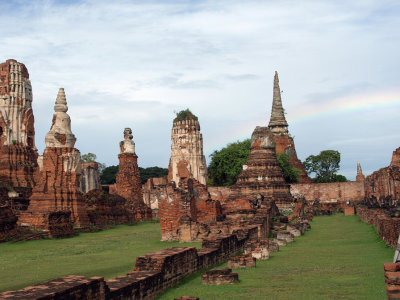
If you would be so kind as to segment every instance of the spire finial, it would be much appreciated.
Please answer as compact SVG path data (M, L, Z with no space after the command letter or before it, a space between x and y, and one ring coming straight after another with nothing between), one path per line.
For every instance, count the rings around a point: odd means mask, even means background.
M64 88L60 88L57 96L54 108L55 112L67 112L68 110L68 108L65 93Z
M279 86L279 82L278 73L279 72L275 71L274 81L273 96L273 100L271 114L270 122L268 127L270 128L273 133L288 133L288 128L287 130L288 125L284 115L284 110L282 104L280 87Z

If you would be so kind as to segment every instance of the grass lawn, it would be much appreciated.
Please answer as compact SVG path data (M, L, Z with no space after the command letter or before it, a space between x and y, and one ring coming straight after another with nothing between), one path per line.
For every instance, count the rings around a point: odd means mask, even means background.
M235 285L203 286L201 282L201 271L194 274L184 280L180 285L169 289L157 299L171 299L185 295L198 297L202 300L217 299L331 299L386 299L383 267L383 263L393 261L394 250L387 246L379 238L373 226L361 222L358 216L345 216L341 213L331 216L315 217L312 223L312 229L303 236L295 238L295 242L285 247L281 247L280 252L273 253L268 261L257 261L257 267L243 270L235 269L239 274L240 283ZM227 264L222 264L217 268L226 268Z
M115 228L93 233L82 233L75 237L63 239L52 239L0 244L0 291L14 290L69 274L91 276L102 276L110 278L130 272L135 265L136 257L154 251L175 246L192 246L201 247L201 243L161 242L160 224L156 223L140 223L134 226L128 226L120 225Z

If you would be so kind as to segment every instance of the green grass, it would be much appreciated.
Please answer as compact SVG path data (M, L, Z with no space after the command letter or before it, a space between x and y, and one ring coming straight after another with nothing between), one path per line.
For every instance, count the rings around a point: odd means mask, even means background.
M63 239L52 239L0 244L0 291L14 290L70 274L90 276L102 276L106 278L110 278L130 272L135 265L136 257L162 249L177 246L192 246L201 247L200 243L161 242L160 224L156 223L140 223L134 226L128 226L120 225L115 228L93 233L82 233L75 237Z
M184 280L180 285L169 289L157 299L173 299L183 295L196 296L202 300L217 299L331 299L386 299L383 267L383 263L393 260L394 250L385 245L379 238L373 226L361 222L358 216L345 216L341 213L331 216L315 217L312 223L312 229L303 236L296 238L294 243L281 248L280 252L273 253L268 261L257 261L257 267L243 270L235 269L239 274L240 283L233 285L205 286L201 285L201 275L204 271L197 272ZM217 268L226 268L227 264L222 264Z

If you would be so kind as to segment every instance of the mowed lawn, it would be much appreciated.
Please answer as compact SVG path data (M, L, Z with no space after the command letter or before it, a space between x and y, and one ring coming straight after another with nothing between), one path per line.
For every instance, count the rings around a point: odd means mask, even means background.
M201 272L197 272L186 279L178 286L169 289L157 299L173 299L183 295L196 296L202 300L221 299L323 299L386 299L383 267L383 263L393 261L394 250L385 245L379 238L373 226L361 222L358 216L345 216L341 213L331 216L315 217L311 224L313 228L303 236L295 238L295 242L285 247L281 247L280 252L274 253L268 261L257 261L257 267L243 270L234 269L239 275L240 283L233 285L205 286L201 284ZM227 268L226 263L217 268Z
M52 239L0 244L0 291L14 290L69 274L91 276L102 276L106 278L110 278L130 272L135 265L136 257L162 249L177 246L192 246L201 247L201 243L195 243L161 242L160 224L156 223L140 223L134 226L128 226L120 225L115 228L93 233L82 233L75 237L63 239Z

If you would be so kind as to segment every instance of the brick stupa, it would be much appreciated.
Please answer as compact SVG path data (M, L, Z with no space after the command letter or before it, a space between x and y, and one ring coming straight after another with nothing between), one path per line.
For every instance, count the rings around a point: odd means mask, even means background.
M202 135L200 132L200 125L197 117L188 110L184 110L179 113L173 122L173 127L171 133L171 138L172 142L171 147L171 155L169 165L168 181L173 181L178 185L181 179L190 178L194 178L203 185L207 185L207 169L205 157L203 153L203 140Z
M28 210L21 215L18 223L40 229L47 229L49 216L52 212L59 211L70 211L72 222L79 226L85 226L89 223L85 204L82 199L80 189L81 161L79 149L74 148L76 139L71 130L71 121L69 115L66 113L68 109L64 89L60 87L54 108L55 112L53 116L52 126L45 138L46 147L42 158L39 162L40 174L40 180L33 191Z
M274 81L273 96L273 100L270 121L268 127L273 134L273 139L275 143L275 148L277 156L278 155L284 152L289 155L289 161L291 165L301 171L298 181L300 183L311 183L312 181L307 174L306 170L301 162L298 158L296 152L293 138L289 134L288 128L288 124L285 117L284 110L282 105L281 94L279 83L278 73L275 71Z
M5 186L33 187L34 183L34 174L37 168L37 151L35 145L34 117L32 109L32 89L28 71L24 64L17 62L16 60L10 59L5 62L0 64L0 185Z
M138 157L135 152L135 144L133 140L132 131L130 128L124 128L124 140L120 142L120 154L118 155L119 163L119 168L116 176L115 193L127 200L126 207L134 212L137 220L146 220L151 219L152 213L150 208L145 205L143 201L142 186L140 177L140 173L138 165Z
M243 165L243 169L236 182L232 187L232 193L225 204L224 208L233 211L239 209L250 209L264 206L267 203L274 201L279 208L284 208L289 206L294 200L290 193L290 186L286 183L278 161L277 162L274 146L273 135L269 128L257 126L253 132L251 139L251 152L245 165Z

